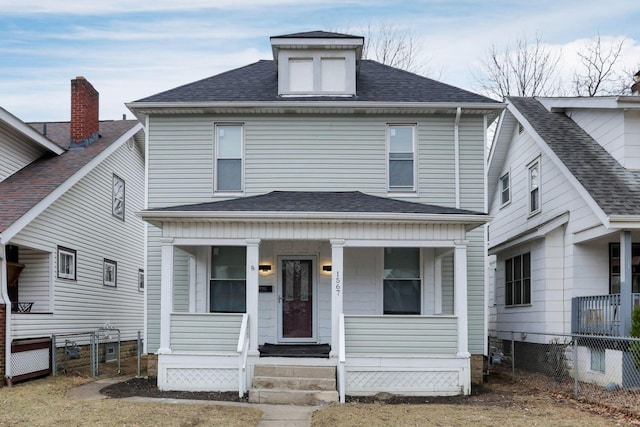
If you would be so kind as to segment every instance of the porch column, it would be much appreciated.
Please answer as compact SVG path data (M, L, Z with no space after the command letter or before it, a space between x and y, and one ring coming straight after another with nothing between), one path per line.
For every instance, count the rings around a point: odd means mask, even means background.
M467 241L463 242L456 242L456 246L454 252L454 285L455 303L454 312L458 319L458 351L457 356L462 357L471 357L468 348L468 315L467 292Z
M249 352L258 354L258 306L259 284L259 272L258 268L259 262L259 249L260 239L248 239L246 242L246 261L247 265L246 282L246 309L249 319Z
M631 233L628 229L620 232L620 282L620 336L629 336L631 325L632 303L632 242Z
M160 300L161 304L160 311L160 346L158 350L158 354L171 354L170 342L171 314L173 307L172 294L173 296L174 252L173 239L162 239L161 260L161 290Z
M340 315L343 314L343 291L344 287L343 272L343 262L344 240L331 240L332 254L331 307L332 328L331 329L331 357L337 357L339 353L339 323Z

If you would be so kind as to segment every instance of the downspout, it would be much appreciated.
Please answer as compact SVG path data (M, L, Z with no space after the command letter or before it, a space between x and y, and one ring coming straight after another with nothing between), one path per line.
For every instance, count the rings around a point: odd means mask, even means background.
M11 344L12 340L11 327L11 302L8 294L7 283L6 249L4 244L0 244L0 290L2 301L5 305L5 379L8 386L12 386L11 373Z
M459 124L461 113L461 107L457 107L454 125L454 142L455 182L455 200L456 208L460 209L460 158L459 150L460 152L459 141Z

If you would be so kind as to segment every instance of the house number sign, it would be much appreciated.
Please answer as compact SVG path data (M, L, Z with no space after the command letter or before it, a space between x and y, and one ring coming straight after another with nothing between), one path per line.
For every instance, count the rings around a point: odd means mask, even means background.
M335 273L335 290L337 295L339 296L341 293L341 282L340 273L341 272L337 271Z

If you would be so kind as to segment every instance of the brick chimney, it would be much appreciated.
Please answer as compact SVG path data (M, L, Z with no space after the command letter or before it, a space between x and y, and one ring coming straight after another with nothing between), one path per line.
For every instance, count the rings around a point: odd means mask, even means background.
M99 136L99 94L93 86L83 76L79 76L71 81L71 115L70 138L70 148L85 147L95 141Z

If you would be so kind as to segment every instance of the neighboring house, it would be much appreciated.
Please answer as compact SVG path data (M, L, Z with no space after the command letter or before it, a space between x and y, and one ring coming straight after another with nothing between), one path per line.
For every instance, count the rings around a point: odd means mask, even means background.
M489 254L495 256L495 322L492 335L498 338L511 340L511 334L494 331L516 331L515 341L534 343L531 333L629 336L632 307L640 304L640 166L640 96L586 98L509 98L507 108L500 119L488 162L489 203L492 220L489 226ZM602 371L602 381L616 371L622 385L620 363L612 363L622 357L613 340L599 349L580 346L585 355L580 360L591 360L593 365L579 371Z
M49 370L50 351L46 344L39 350L33 349L56 334L70 334L95 330L108 325L121 331L121 340L134 340L143 327L144 292L139 286L144 264L144 222L133 213L143 208L144 192L144 135L142 125L135 121L98 121L99 94L86 79L79 77L71 81L71 122L27 124L0 108L0 253L0 367L8 383Z
M157 355L159 388L181 390L243 390L253 384L250 400L268 401L259 379L275 365L331 366L334 396L337 366L339 394L374 394L381 391L409 394L469 394L472 368L476 381L481 381L486 342L484 261L485 187L485 138L487 125L499 114L504 104L439 82L362 58L363 37L325 32L312 32L271 37L274 60L264 60L127 104L145 125L148 137L148 205L141 217L150 224L147 251L148 287L145 350Z

